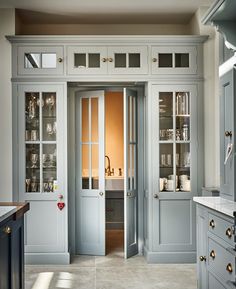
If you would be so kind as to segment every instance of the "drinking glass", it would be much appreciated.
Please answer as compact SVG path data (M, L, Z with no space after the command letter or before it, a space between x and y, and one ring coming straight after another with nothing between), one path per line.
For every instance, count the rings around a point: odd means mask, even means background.
M37 168L38 156L38 154L33 153L32 155L31 153L31 157L32 167L30 168Z
M26 192L30 192L30 189L31 179L26 178L28 179L25 180L26 184Z
M52 123L47 123L46 126L46 130L49 136L50 134L50 136L54 133Z

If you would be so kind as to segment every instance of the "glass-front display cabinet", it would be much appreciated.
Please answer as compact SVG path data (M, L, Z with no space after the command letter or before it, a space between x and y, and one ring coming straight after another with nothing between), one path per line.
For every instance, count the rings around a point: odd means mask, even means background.
M159 130L158 134L159 144L159 192L190 192L192 184L192 131L193 127L192 122L192 111L191 107L192 97L191 91L182 89L173 91L168 89L163 91L159 91L157 96L158 106L158 118Z
M57 86L50 86L47 88L42 90L37 88L37 86L31 86L21 92L20 105L21 115L20 122L21 129L19 130L20 140L21 157L20 166L21 166L20 175L21 190L28 195L27 198L31 195L55 194L61 190L63 180L59 180L59 175L62 176L63 161L62 154L59 154L60 147L62 146L61 142L62 138L63 128L61 124L63 121L60 116L64 115L60 111L63 102L59 94L61 93ZM24 115L21 114L24 111Z

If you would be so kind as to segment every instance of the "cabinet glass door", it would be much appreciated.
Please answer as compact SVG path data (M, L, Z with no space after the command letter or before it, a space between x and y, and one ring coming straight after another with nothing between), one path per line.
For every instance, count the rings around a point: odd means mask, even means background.
M52 47L48 46L47 47L39 46L28 47L23 46L18 48L18 62L17 73L20 75L58 75L63 74L64 65L63 54L63 47L59 46Z
M170 46L165 47L159 46L161 47L152 47L152 73L155 74L195 74L197 70L197 63L196 59L197 55L196 47L184 46L176 47Z
M190 152L190 102L191 100L189 91L167 91L165 92L159 92L159 166L160 176L159 183L160 191L178 192L181 191L191 191L190 168L191 155Z
M82 46L78 46L72 47L73 46L69 47L68 48L68 73L71 74L103 74L107 73L107 48L103 47Z
M114 74L146 74L148 70L147 57L147 47L143 46L135 47L122 47L116 46L118 47L109 47L108 50L108 72Z
M25 92L25 166L26 164L25 173L25 193L53 193L57 185L57 97L56 92L52 91L53 92Z

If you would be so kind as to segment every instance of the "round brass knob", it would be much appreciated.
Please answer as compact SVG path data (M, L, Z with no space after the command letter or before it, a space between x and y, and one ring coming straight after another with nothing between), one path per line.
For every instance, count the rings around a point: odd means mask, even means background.
M63 62L63 59L62 58L58 58L58 62L61 63Z
M106 62L107 60L107 58L102 58L102 62Z
M226 267L226 270L230 273L232 273L233 272L233 268L231 263L228 263Z
M108 58L108 60L109 62L113 62L113 58Z
M131 197L132 194L129 192L127 193L127 197Z
M157 62L157 58L152 58L152 62Z
M102 196L103 196L103 192L99 192L99 195Z
M11 232L11 228L8 226L6 226L3 230L6 234L10 234Z
M226 233L226 234L230 239L232 236L232 232L231 228L227 228Z
M209 222L209 225L212 229L215 228L215 223L213 219Z
M199 259L201 262L206 261L206 256L200 256Z
M210 253L210 257L214 260L216 256L215 251L213 249Z
M158 197L159 199L158 194L154 194L154 198L158 199Z
M232 131L225 131L225 136L228 137L232 137Z

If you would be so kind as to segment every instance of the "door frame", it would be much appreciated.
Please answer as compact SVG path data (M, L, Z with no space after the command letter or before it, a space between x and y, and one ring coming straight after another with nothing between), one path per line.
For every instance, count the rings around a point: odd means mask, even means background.
M143 256L144 250L144 191L145 181L144 179L145 173L143 169L145 162L146 141L144 140L145 132L145 99L147 91L147 83L139 82L141 83L116 83L112 82L102 83L83 83L79 86L73 82L74 83L67 83L68 97L68 103L67 107L68 113L68 193L68 210L69 214L68 218L69 222L68 224L69 244L70 253L74 255L76 251L76 236L75 231L76 225L76 172L77 168L76 157L77 144L76 137L76 109L75 105L76 101L76 93L83 90L100 90L104 89L106 91L123 91L124 86L137 91L138 98L137 107L138 120L137 125L139 130L138 139L139 146L138 147L138 189L138 240L139 238L138 247L138 254Z

